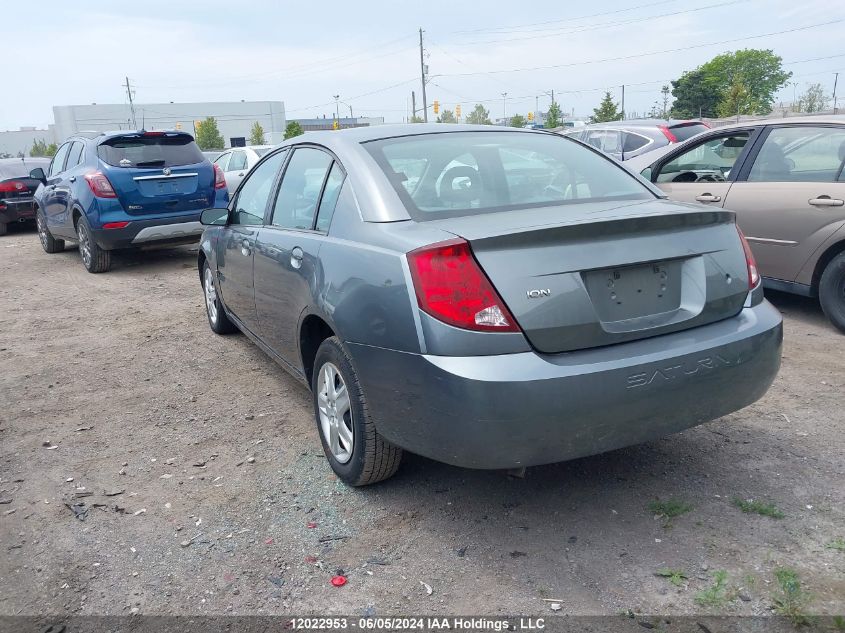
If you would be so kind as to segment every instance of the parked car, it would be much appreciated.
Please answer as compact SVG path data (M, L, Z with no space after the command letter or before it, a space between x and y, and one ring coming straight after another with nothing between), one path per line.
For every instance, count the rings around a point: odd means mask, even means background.
M517 468L575 458L647 441L708 421L754 402L765 393L779 369L782 339L781 314L764 300L753 258L730 213L661 200L659 191L596 150L552 133L515 129L417 124L309 133L286 141L263 157L247 176L227 209L206 210L198 263L210 328L220 334L239 330L312 390L316 424L327 459L337 476L350 485L370 484L395 473L404 449L451 464L485 469Z
M733 210L751 245L766 287L818 298L826 315L836 327L845 332L845 142L845 116L792 118L731 125L709 131L677 146L654 161L647 155L629 162L628 167L638 171L673 199Z
M262 145L258 146L250 146L233 148L224 152L212 161L222 169L227 185L228 190L233 193L246 174L273 146L267 145Z
M624 161L685 140L709 129L708 125L700 121L693 121L642 119L593 124L571 131L566 131L562 133L578 139L612 156L618 160Z
M7 225L13 223L35 221L35 205L32 197L41 181L30 178L30 171L38 167L46 167L51 159L39 158L10 158L0 160L0 235L5 235L7 231Z
M204 158L190 134L176 131L140 131L80 133L70 138L59 148L46 173L41 167L33 170L30 177L43 181L35 193L37 227L42 246L47 253L63 251L66 240L77 241L84 266L91 273L102 273L110 268L111 250L196 241L201 233L200 215L204 208L227 205L228 195L222 171Z

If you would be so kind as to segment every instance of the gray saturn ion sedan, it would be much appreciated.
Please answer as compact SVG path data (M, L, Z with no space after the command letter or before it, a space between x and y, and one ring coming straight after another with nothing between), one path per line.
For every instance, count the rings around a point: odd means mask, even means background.
M398 469L403 449L454 465L486 469L517 468L577 458L654 439L708 421L753 403L765 393L779 369L782 340L781 315L765 300L753 257L730 211L667 201L659 190L595 150L576 141L542 131L418 123L311 133L288 140L265 155L243 180L228 209L207 209L198 263L211 329L220 334L239 330L312 390L317 431L332 469L346 484L364 485L388 478Z

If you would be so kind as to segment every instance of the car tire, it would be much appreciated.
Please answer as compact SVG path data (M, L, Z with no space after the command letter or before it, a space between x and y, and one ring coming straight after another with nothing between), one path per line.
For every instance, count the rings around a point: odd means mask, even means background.
M85 217L81 216L77 222L77 232L79 243L79 248L80 254L83 264L88 272L95 274L106 272L109 270L111 262L111 252L100 248L93 239L92 233Z
M6 235L8 231L7 224L5 223L0 223L0 236Z
M61 239L57 239L53 237L46 225L46 221L42 213L39 210L36 214L36 224L40 242L44 251L50 254L61 252L65 249L65 241Z
M210 328L217 334L223 335L235 332L237 328L228 317L226 313L219 295L217 291L212 270L207 262L205 262L202 271L202 277L203 291L206 303L206 312Z
M370 416L367 403L350 358L336 336L323 341L316 354L311 382L316 423L323 448L332 469L341 480L351 486L364 486L387 479L397 472L404 450L390 443L379 434Z
M820 280L818 289L820 302L823 310L828 319L841 331L845 334L845 251L832 259L825 268Z

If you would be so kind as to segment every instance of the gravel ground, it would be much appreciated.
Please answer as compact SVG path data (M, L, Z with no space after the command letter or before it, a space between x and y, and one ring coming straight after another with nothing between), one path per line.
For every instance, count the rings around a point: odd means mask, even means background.
M0 239L0 549L0 615L59 614L488 613L550 614L548 599L561 598L562 613L768 614L780 592L775 570L789 568L801 579L797 608L816 614L845 613L845 550L845 533L843 431L845 420L843 337L828 324L814 300L769 293L786 318L783 369L768 395L747 409L676 436L599 456L530 469L522 480L501 473L463 470L410 455L394 479L366 489L349 489L336 480L323 459L308 393L243 336L218 337L208 331L195 264L196 252L188 247L117 256L110 274L88 275L73 248L52 256L42 252L34 231L19 229ZM741 512L733 499L774 503L783 518ZM653 502L673 499L692 509L672 519L656 516ZM722 569L725 589L712 591L710 606L699 602ZM665 567L682 572L675 583L654 574ZM342 588L329 583L339 569L349 578Z

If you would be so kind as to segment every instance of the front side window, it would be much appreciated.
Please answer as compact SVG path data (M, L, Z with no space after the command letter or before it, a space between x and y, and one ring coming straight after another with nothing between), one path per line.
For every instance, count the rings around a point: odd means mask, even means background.
M802 126L789 128L773 128L764 142L748 175L748 182L833 182L842 177L842 167L845 160L845 129L839 128Z
M231 154L232 153L227 152L217 157L213 162L219 166L222 171L227 171L227 167Z
M52 161L49 170L49 175L54 176L64 171L64 165L71 146L71 142L69 142L62 145L57 152Z
M245 169L246 167L247 160L245 152L241 151L232 152L226 171L237 171Z
M287 152L284 150L270 156L256 167L246 178L238 191L237 197L235 201L230 223L240 225L262 225L264 221L264 216L276 177Z
M742 152L749 139L749 132L744 131L730 135L711 138L694 146L663 165L658 171L655 182L659 183L680 182L715 181L723 181L728 179L736 161Z
M295 150L285 171L274 206L271 223L282 228L308 230L312 228L319 198L328 171L333 161L332 157L324 151L310 147L300 147Z
M553 207L582 202L605 200L651 200L655 196L624 169L566 137L544 133L491 131L483 132L436 133L371 141L363 144L379 165L414 219L425 220L496 212L514 209L547 206Z

